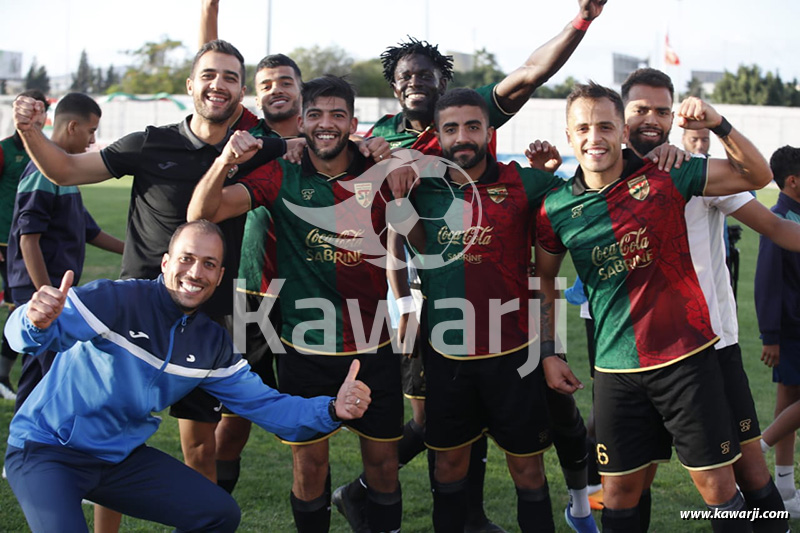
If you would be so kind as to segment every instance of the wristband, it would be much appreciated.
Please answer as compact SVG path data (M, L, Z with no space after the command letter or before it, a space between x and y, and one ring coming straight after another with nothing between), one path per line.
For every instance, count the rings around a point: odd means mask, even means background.
M336 399L332 397L328 404L328 413L330 417L333 421L337 423L341 423L342 420L337 416L336 411L335 405Z
M397 307L400 315L408 314L416 311L416 303L412 296L407 296L396 299Z
M233 178L238 171L239 167L238 168L238 164L234 164L228 171L225 178L229 179Z
M729 135L732 129L732 125L728 122L726 118L723 116L720 124L715 127L709 130L719 137L725 137Z
M555 347L555 341L543 341L540 345L540 359L543 360L549 357L556 356Z
M583 31L583 32L587 31L592 21L584 19L578 13L571 23L574 28L579 31Z

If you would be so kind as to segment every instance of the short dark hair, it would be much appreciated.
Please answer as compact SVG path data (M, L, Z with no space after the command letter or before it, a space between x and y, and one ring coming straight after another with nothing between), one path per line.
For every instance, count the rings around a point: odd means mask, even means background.
M784 188L786 178L793 175L800 178L800 148L798 148L787 145L780 148L773 153L769 162L771 170L773 174L773 178L780 189Z
M671 78L666 74L659 70L651 68L640 68L630 74L621 86L622 101L626 103L628 102L629 93L632 87L638 85L644 85L656 88L666 88L669 92L671 100L674 101L674 87Z
M226 252L226 243L224 235L222 231L217 224L211 222L205 219L200 219L192 221L186 222L177 227L171 237L168 246L168 254L172 255L175 243L184 230L191 227L196 227L202 234L218 236L222 244L222 255L219 259L223 262Z
M49 110L50 105L47 98L41 90L37 89L30 89L19 93L18 97L19 96L23 96L32 98L39 101L43 103L45 107L45 111Z
M385 78L390 84L394 84L394 76L397 65L400 59L413 55L421 55L429 58L437 67L441 71L442 77L446 80L452 80L453 76L453 57L449 55L443 55L438 50L438 45L432 45L425 41L420 41L412 37L408 36L409 41L404 43L398 43L398 46L387 48L380 56L383 67L383 74Z
M473 89L465 88L455 88L447 92L438 99L434 111L434 122L438 130L438 119L441 111L448 108L453 107L472 106L480 108L488 124L489 116L489 110L488 105L483 97Z
M58 103L55 110L55 119L62 115L72 115L77 116L84 120L88 120L92 114L96 115L98 118L102 116L101 108L93 98L83 93L73 92L65 95Z
M216 52L233 56L239 61L240 67L241 85L244 86L246 77L246 70L243 56L233 45L226 41L218 39L205 43L197 52L193 60L191 68L191 76L194 76L196 66L202 56L209 52Z
M588 84L575 84L572 89L566 100L566 106L567 116L569 116L569 111L573 103L577 100L583 98L594 100L599 100L605 98L611 101L614 105L616 112L624 124L624 107L620 95L612 89L605 87L590 80Z
M338 97L344 99L351 117L354 116L354 112L355 90L351 83L344 78L329 74L316 78L304 83L302 87L302 106L303 112L320 97Z
M256 73L267 68L275 68L283 66L291 67L295 72L298 82L302 83L302 75L300 69L294 60L287 56L279 53L280 54L274 54L268 55L261 59L256 68Z

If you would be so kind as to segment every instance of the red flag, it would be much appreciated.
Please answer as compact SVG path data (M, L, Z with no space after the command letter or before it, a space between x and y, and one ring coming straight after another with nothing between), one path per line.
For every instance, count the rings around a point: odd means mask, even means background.
M674 66L680 65L680 60L676 52L672 48L669 41L668 33L665 38L665 60L666 64Z

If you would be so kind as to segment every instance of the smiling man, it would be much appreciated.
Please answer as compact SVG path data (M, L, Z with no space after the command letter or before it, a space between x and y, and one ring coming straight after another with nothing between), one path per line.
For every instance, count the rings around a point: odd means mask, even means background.
M73 273L68 270L58 288L45 286L11 316L5 329L13 347L33 358L46 349L59 352L50 371L11 421L5 464L9 481L33 532L82 531L87 528L80 500L85 497L115 511L189 531L236 531L241 513L233 498L221 488L167 454L144 444L159 427L160 418L154 415L198 387L219 398L234 411L253 420L267 430L300 439L339 427L339 420L361 417L370 402L369 388L356 379L359 363L353 363L336 395L306 399L281 394L263 384L236 353L226 332L197 309L212 296L223 277L224 240L218 227L204 220L181 225L175 232L161 263L162 276L155 280L98 280L80 288L71 288Z
M694 97L683 102L678 113L681 126L690 129L709 128L721 138L728 160L692 158L676 170L662 171L653 163L645 163L621 145L628 140L629 126L625 123L622 99L616 92L593 83L575 87L567 100L567 138L580 165L576 175L546 196L537 221L536 267L542 286L542 335L545 340L554 339L552 303L557 293L553 284L564 253L569 250L578 275L583 279L595 323L596 355L594 389L598 461L604 489L603 531L644 531L638 505L641 493L650 487L652 465L669 459L673 445L709 509L742 510L746 505L736 486L732 465L741 455L714 345L718 341L690 255L684 209L691 196L728 194L763 187L772 179L770 169L756 148L711 107ZM547 353L562 370L551 374L554 364L544 366L549 386L567 394L580 385L565 363ZM737 520L714 520L714 531L749 531L750 522ZM664 129L655 122L647 127L630 126L646 144Z
M187 93L193 97L195 112L180 123L160 127L150 126L145 131L131 133L98 152L69 155L48 140L35 125L42 121L43 106L30 98L18 98L14 105L16 126L32 158L47 178L60 185L76 185L100 182L113 177L133 176L133 183L121 277L153 279L159 275L160 259L174 229L186 220L186 210L195 185L220 153L230 135L229 125L245 92L245 70L243 58L237 49L226 41L216 40L205 44L195 55L190 76L186 81ZM220 417L218 401L198 391L195 396L173 407L170 413L180 419L182 446L186 462L211 479L216 479L213 432ZM220 288L204 309L218 320L231 313L233 280L237 271L242 230L242 220L221 224L227 242L226 273ZM285 140L266 139L263 150L248 164L254 167L285 153ZM232 128L252 127L248 120L239 121Z
M190 219L226 220L263 205L269 208L276 222L278 270L276 279L285 280L279 300L282 318L281 338L286 354L281 356L277 374L280 391L304 396L321 394L342 379L352 359L361 361L363 381L371 388L374 400L366 417L348 426L360 436L363 463L368 485L366 520L371 531L396 531L401 527L402 505L397 469L397 440L401 438L403 409L398 358L393 352L381 305L387 291L385 270L360 236L373 234L380 237L385 251L385 213L388 188L372 188L373 182L360 179L371 164L348 138L356 129L353 88L343 79L329 75L303 84L301 126L308 144L300 165L277 159L255 170L232 186L222 187L230 170L262 141L238 131L197 187L187 212ZM333 432L322 432L312 438L299 439L280 434L284 442L292 446L294 479L290 499L296 526L300 533L328 531L331 499L328 441ZM373 331L366 340L364 331Z

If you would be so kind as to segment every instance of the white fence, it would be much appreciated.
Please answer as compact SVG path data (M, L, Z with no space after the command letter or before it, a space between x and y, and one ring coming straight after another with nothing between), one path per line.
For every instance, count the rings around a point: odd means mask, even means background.
M193 110L192 100L189 96L181 95L170 100L136 101L116 98L109 102L107 97L98 97L103 113L97 137L99 146L103 146L128 133L140 130L151 124L166 124L180 121ZM500 130L498 137L498 153L503 154L521 154L529 142L538 139L547 139L556 144L565 156L571 154L565 138L565 104L563 100L532 99L523 109ZM725 115L732 124L746 134L767 158L779 147L788 144L795 146L800 145L800 108L718 105L718 110ZM356 114L366 127L384 114L397 112L399 108L396 100L385 98L358 98L356 102ZM11 111L12 96L0 96L0 137L12 134L13 126ZM723 150L716 138L712 135L711 155L722 156ZM672 131L671 142L680 144L681 129L676 127ZM252 109L253 97L247 96L247 103ZM180 102L186 109L181 109L176 102Z

